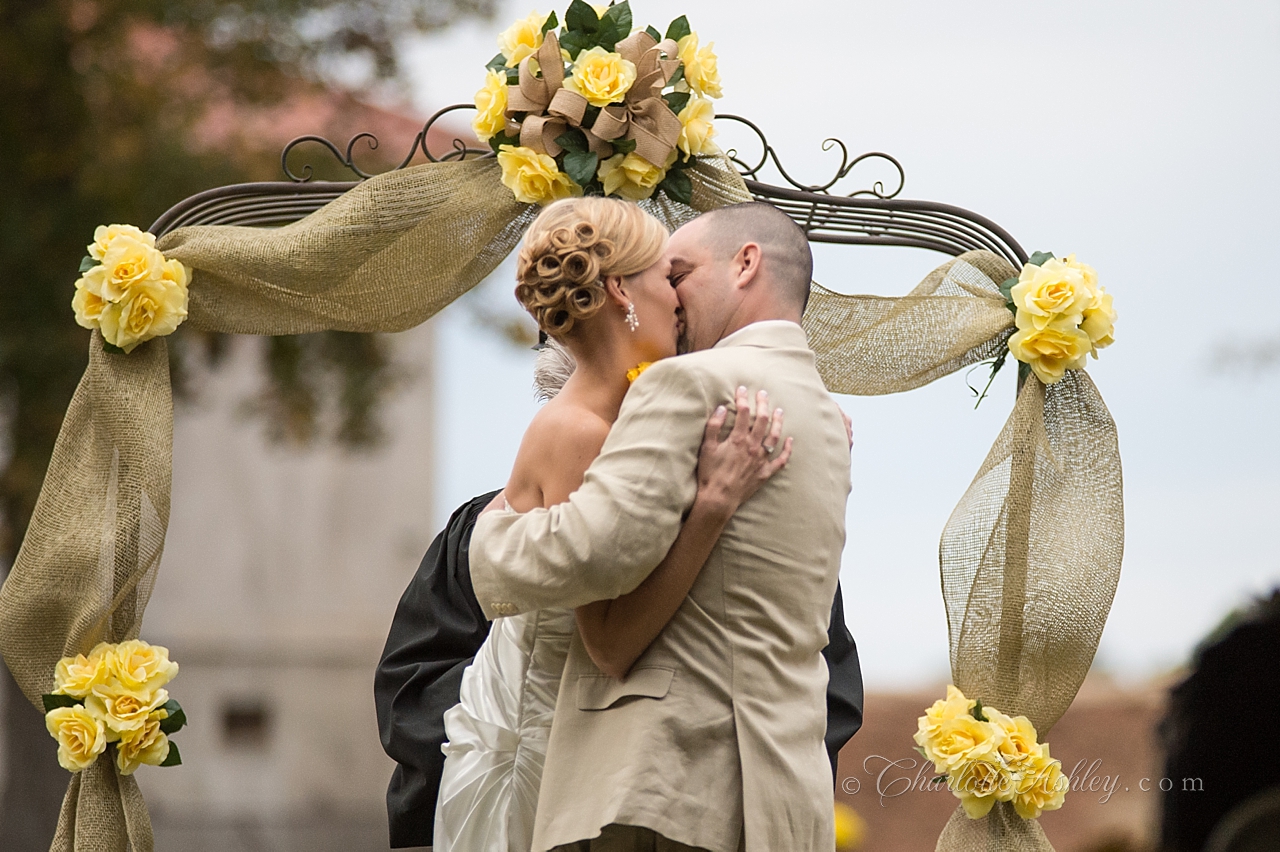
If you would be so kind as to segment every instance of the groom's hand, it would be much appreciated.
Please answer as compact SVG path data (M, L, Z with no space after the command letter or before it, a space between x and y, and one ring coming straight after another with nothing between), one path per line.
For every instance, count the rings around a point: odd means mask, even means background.
M736 422L724 440L719 437L728 416L724 405L718 407L707 422L697 468L698 491L696 501L729 517L772 476L786 465L791 453L792 438L782 441L783 413L780 408L771 412L766 391L758 391L754 414L749 407L747 389L739 386L736 395ZM772 456L781 444L781 451Z

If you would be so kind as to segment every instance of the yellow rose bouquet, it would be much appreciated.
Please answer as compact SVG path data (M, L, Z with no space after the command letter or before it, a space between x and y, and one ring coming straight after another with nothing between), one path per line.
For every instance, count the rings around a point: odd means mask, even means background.
M986 816L997 802L1011 802L1017 814L1025 819L1036 819L1044 810L1055 810L1062 806L1070 781L1062 774L1060 761L1051 758L1048 743L1038 743L1035 728L1025 716L1009 717L992 707L984 707L981 701L966 698L954 685L948 685L946 698L937 701L918 719L918 730L914 737L919 752L929 761L959 799L967 815L973 820Z
M1094 268L1076 260L1075 254L1060 260L1049 252L1036 252L1026 263L1017 278L1009 278L1000 285L1008 306L1015 316L1016 331L1009 341L1009 351L1046 385L1059 381L1067 369L1082 369L1089 354L1097 358L1097 351L1113 343L1115 314L1111 295L1098 285Z
M1111 295L1098 285L1096 270L1077 260L1074 253L1062 260L1047 252L1037 252L1030 257L1018 276L1006 279L999 287L1008 308L1014 315L1016 331L1008 340L1008 349L992 361L989 382L981 393L974 389L980 405L1009 353L1047 386L1060 381L1067 370L1083 369L1089 354L1096 359L1098 351L1113 343L1116 314Z
M98 226L80 267L81 276L76 282L72 304L77 323L85 328L101 330L108 351L128 353L145 341L172 333L187 316L187 288L191 273L180 261L167 259L155 247L155 236L130 225Z
M169 659L167 649L136 640L114 644L100 643L86 654L63 658L55 668L53 693L43 695L47 729L58 743L58 759L61 766L74 774L90 767L109 746L114 746L116 764L122 775L131 775L140 765L175 766L182 763L177 746L168 739L186 724L186 717L178 701L169 698L165 686L178 674L178 664Z
M714 152L714 109L710 99L723 95L713 43L703 46L684 15L672 22L664 35L651 26L633 31L632 13L628 1L599 7L572 0L561 27L557 14L532 13L499 35L500 52L488 63L485 84L476 94L473 130L497 155L504 183L522 203L546 204L565 197L587 194L617 196L638 202L660 191L673 200L689 204L693 185L685 171L698 156Z

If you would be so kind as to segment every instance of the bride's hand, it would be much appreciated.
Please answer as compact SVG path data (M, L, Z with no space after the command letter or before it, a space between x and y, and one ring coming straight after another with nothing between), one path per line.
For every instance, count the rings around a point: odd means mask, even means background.
M774 451L778 450L783 426L783 413L781 409L770 411L767 391L758 392L754 414L749 408L746 388L739 387L736 394L737 415L734 426L725 439L721 440L720 435L727 418L726 406L719 406L708 420L700 453L697 470L698 491L696 500L706 508L727 517L756 492L762 484L788 463L792 447L792 438L787 437L774 458Z

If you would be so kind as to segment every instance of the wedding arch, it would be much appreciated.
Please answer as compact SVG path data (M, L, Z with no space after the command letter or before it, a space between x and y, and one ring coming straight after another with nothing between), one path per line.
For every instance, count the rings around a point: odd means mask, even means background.
M173 206L150 226L158 248L192 270L188 322L204 330L261 335L293 334L332 329L367 332L404 330L424 321L487 276L512 251L539 208L518 201L501 185L493 152L458 140L443 154L428 150L428 131L459 104L430 118L400 166L376 176L364 172L352 157L358 144L378 145L372 134L358 134L343 148L316 135L295 139L282 152L283 181L238 184L204 191ZM1123 545L1121 468L1114 422L1087 373L1075 368L1046 385L1020 363L1014 411L942 532L939 557L954 683L968 695L1030 719L1042 737L1070 705L1091 665L1118 581ZM892 156L875 152L853 157L838 139L823 143L841 157L832 179L815 186L794 181L759 127L744 118L722 115L755 136L761 155L747 160L736 151L696 158L687 203L657 195L639 203L672 228L713 207L756 198L788 212L814 242L925 248L951 257L901 297L843 295L814 284L804 324L830 391L871 396L907 391L974 364L1004 359L1015 328L1006 284L1031 259L1015 239L989 219L952 205L900 198L905 172ZM87 652L95 643L136 639L160 561L169 514L173 412L165 340L157 337L125 355L93 331L87 371L69 407L26 538L0 596L0 650L25 695L39 708L61 657ZM135 780L106 760L72 775L53 849L153 852L150 821ZM1003 802L985 817L971 820L959 808L939 840L939 849L1051 849L1040 828ZM317 145L354 174L350 182L312 180L312 166L291 170L301 145ZM868 160L894 170L896 181L844 194L835 187ZM767 166L782 176L779 185L761 180Z

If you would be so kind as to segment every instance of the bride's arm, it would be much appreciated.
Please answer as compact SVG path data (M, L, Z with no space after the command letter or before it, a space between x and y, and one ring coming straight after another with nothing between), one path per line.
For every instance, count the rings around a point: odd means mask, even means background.
M736 423L725 441L719 438L727 415L722 405L708 421L698 463L698 488L696 498L677 538L664 559L635 590L618 598L595 602L576 608L576 621L587 652L603 673L622 679L679 609L734 511L789 460L792 439L788 438L775 458L769 458L778 445L782 428L782 410L770 414L765 391L759 393L754 417L748 408L745 388L738 391Z

